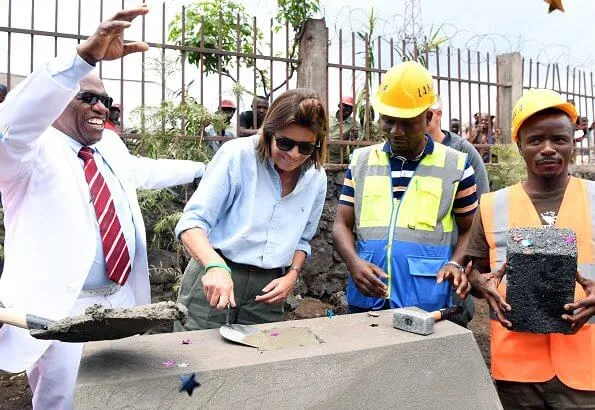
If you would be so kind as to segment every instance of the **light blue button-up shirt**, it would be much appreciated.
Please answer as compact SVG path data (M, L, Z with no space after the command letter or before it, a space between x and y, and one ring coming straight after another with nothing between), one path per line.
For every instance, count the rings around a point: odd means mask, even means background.
M177 236L190 228L200 228L205 231L212 246L233 262L253 265L268 269L291 265L295 250L301 250L310 256L311 250L309 243L317 229L326 196L327 182L324 170L311 167L301 174L294 191L282 198L280 177L271 160L261 162L255 149L259 135L231 140L221 146L208 166L202 181L186 206L176 229Z

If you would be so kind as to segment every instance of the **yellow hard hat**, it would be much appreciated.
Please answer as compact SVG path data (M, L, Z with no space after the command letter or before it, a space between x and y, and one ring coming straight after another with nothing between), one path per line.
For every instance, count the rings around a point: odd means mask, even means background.
M412 61L407 61L395 65L387 71L380 85L377 93L375 99L372 104L375 110L381 114L398 118L412 118L417 116L429 108L437 101L437 97L433 87L433 80L431 74L422 64Z
M573 123L577 121L578 114L574 105L564 100L562 96L555 91L547 89L529 89L515 104L512 116L512 131L511 135L513 143L518 141L518 132L522 124L531 116L538 112L548 108L556 108L568 114L571 118Z

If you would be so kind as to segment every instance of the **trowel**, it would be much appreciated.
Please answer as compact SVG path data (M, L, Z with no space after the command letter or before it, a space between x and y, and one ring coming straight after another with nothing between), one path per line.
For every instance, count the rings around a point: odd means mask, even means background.
M260 347L257 338L249 337L263 332L258 328L252 325L230 324L230 304L228 303L226 307L226 324L220 327L219 332L222 337L233 342L253 347Z
M0 323L11 325L29 330L32 337L47 340L59 340L65 342L81 342L118 339L144 333L157 326L164 325L170 325L176 320L185 322L187 314L187 307L171 302L161 302L153 304L123 309L114 309L96 305L88 307L83 315L68 317L56 321L22 312L11 308L0 308Z

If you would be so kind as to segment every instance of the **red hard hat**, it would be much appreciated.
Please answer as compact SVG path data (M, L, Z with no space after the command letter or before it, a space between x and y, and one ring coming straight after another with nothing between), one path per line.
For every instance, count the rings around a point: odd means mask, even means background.
M234 108L235 110L236 106L235 104L232 100L226 99L222 100L221 101L221 108Z
M353 97L349 96L343 96L341 99L341 103L347 105L353 106L354 105L354 101Z

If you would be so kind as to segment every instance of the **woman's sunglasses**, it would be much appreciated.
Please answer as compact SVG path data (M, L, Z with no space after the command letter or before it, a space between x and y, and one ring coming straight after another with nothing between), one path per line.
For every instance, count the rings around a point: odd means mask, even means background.
M275 136L275 141L278 148L282 151L289 151L293 149L297 144L299 153L303 155L311 155L321 144L317 144L308 142L298 142L294 140L287 137L281 136Z
M97 102L101 101L104 106L109 109L113 103L113 99L105 95L102 95L91 92L86 91L82 91L77 94L75 98L80 100L87 104L94 106Z

